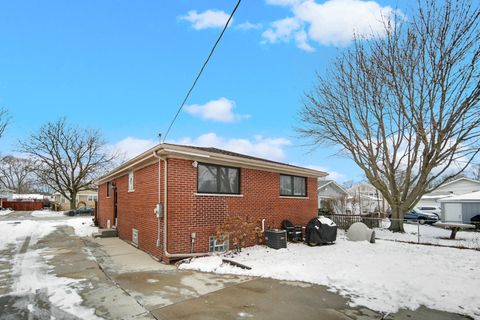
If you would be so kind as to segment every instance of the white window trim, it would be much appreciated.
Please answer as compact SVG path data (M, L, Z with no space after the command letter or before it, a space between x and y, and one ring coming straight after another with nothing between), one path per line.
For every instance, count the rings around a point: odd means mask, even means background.
M292 199L306 200L310 198L307 196L308 197L298 196L279 196L279 198Z
M210 193L200 193L194 192L193 194L196 196L205 196L222 197L242 197L245 195L241 194L228 194Z

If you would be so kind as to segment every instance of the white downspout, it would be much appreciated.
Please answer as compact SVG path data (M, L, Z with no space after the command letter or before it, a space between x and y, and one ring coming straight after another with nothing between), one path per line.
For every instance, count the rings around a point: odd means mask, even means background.
M168 218L167 220L168 214L167 202L168 190L168 163L167 158L157 155L156 151L153 151L153 155L159 160L159 178L160 176L160 161L164 160L164 196L163 217L164 221L163 240L163 251L165 256L169 258L174 258L193 257L209 255L209 253L188 253L172 254L168 252L167 244L168 244L168 236L167 230L168 232L167 224ZM158 218L158 241L160 237L160 218ZM160 187L161 183L160 178L158 182L159 198L159 204L160 202Z

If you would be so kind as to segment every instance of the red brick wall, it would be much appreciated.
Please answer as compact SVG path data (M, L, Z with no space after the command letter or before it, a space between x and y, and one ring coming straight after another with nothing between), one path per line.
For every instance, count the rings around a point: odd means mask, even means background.
M193 252L208 252L208 237L214 234L215 226L222 223L227 215L232 214L242 215L253 221L260 219L266 219L265 223L266 227L280 227L281 221L288 218L295 224L305 225L311 218L317 216L317 178L308 178L307 186L308 198L283 198L279 196L280 182L279 174L270 172L241 168L241 197L227 196L215 196L195 195L197 186L197 169L192 166L192 160L168 159L168 253L187 253L192 251L191 233L196 232L196 240L193 246ZM128 184L128 176L124 176L116 180L118 196L118 229L120 238L131 240L131 228L139 229L139 247L143 250L160 258L161 250L156 247L157 231L157 220L153 212L158 198L158 163L142 169L135 171L135 192L127 192ZM105 227L107 218L113 220L113 192L110 198L106 198L106 183L99 187L99 208L100 226ZM161 176L161 202L163 205L164 166L162 161ZM163 219L162 217L161 232L161 241L163 246Z

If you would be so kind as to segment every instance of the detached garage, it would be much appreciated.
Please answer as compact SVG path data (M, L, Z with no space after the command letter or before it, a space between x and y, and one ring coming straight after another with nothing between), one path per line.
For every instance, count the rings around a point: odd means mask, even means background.
M480 214L480 191L454 196L438 200L441 204L442 209L442 213L441 220L445 222L454 222L469 223L472 217Z

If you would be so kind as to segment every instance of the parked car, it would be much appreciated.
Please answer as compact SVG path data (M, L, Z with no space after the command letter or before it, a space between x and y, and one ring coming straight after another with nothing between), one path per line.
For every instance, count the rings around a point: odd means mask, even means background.
M422 206L417 208L422 212L431 213L432 213L436 215L440 220L441 211L441 207L435 206Z
M76 208L78 209L68 211L66 214L70 216L81 215L93 215L94 211L94 208L87 206L82 206L84 207Z
M426 223L432 224L438 221L439 221L439 217L434 213L425 212L418 209L419 208L414 208L414 209L404 214L404 220L411 221L417 221L421 223L421 224Z

